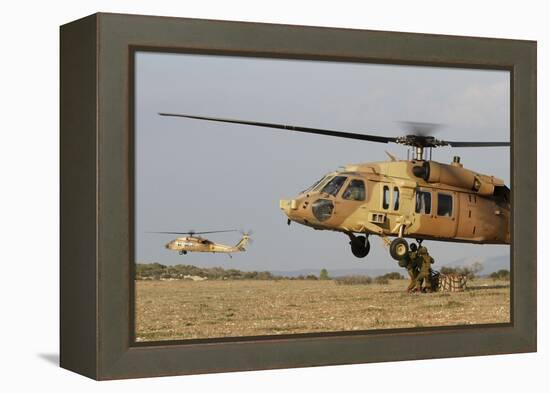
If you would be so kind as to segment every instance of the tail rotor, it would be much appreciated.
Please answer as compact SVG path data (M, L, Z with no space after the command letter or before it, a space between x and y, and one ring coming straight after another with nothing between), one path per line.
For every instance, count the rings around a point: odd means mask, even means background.
M240 232L242 236L241 240L238 242L236 246L239 250L244 251L247 244L252 244L253 242L251 237L252 233L252 229L247 231L241 230Z
M245 231L246 230L240 230L240 234L242 235L243 239L246 239L249 244L252 244L253 242L252 236L253 232L253 230L249 230Z

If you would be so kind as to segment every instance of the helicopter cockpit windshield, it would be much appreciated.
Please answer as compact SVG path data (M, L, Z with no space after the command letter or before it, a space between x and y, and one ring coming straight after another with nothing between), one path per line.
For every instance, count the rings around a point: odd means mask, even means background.
M328 180L332 178L332 175L324 175L320 180L316 181L313 185L306 189L301 192L301 194L304 194L310 192L318 191L320 188L326 184Z
M347 178L346 176L336 176L331 180L322 188L321 192L324 193L334 196L337 194Z

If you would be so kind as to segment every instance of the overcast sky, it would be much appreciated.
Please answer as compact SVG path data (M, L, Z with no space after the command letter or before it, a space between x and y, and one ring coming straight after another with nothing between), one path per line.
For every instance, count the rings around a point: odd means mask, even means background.
M505 71L347 63L140 52L136 54L136 261L230 267L246 270L278 270L363 268L385 268L397 266L378 237L371 236L371 252L365 259L357 259L350 253L347 236L329 231L318 231L294 223L289 227L278 203L280 198L291 198L327 173L345 164L386 160L385 150L406 159L407 148L392 144L381 144L246 126L158 116L160 111L281 123L387 136L399 136L408 133L400 122L409 121L438 123L442 125L435 137L448 140L509 141L510 101L509 73ZM253 229L255 243L231 259L225 254L190 254L182 256L163 247L174 236L148 233L154 231L218 230L216 229ZM460 155L465 167L501 178L510 186L509 148L440 148L433 151L435 161L450 162L453 155ZM425 243L436 260L436 268L462 258L472 260L509 255L509 246L469 245L430 241ZM209 235L211 240L234 245L241 237L237 232Z

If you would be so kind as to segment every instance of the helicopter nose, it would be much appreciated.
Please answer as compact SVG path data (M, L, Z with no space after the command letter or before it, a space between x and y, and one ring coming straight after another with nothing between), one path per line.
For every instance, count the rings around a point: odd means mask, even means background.
M280 208L290 219L293 212L293 210L297 210L297 201L293 199L294 200L280 200L279 204Z

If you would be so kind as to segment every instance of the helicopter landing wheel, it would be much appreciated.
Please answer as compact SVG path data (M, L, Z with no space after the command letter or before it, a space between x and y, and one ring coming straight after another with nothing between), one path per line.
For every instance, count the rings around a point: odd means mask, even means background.
M390 254L394 259L399 261L400 260L406 257L406 256L408 252L408 245L407 241L403 238L396 238L391 242L390 247Z
M354 237L350 242L352 254L356 257L359 258L363 258L367 256L370 250L370 243L367 238L366 236L357 236L359 237Z
M186 255L187 253L187 251L179 251L179 255Z

